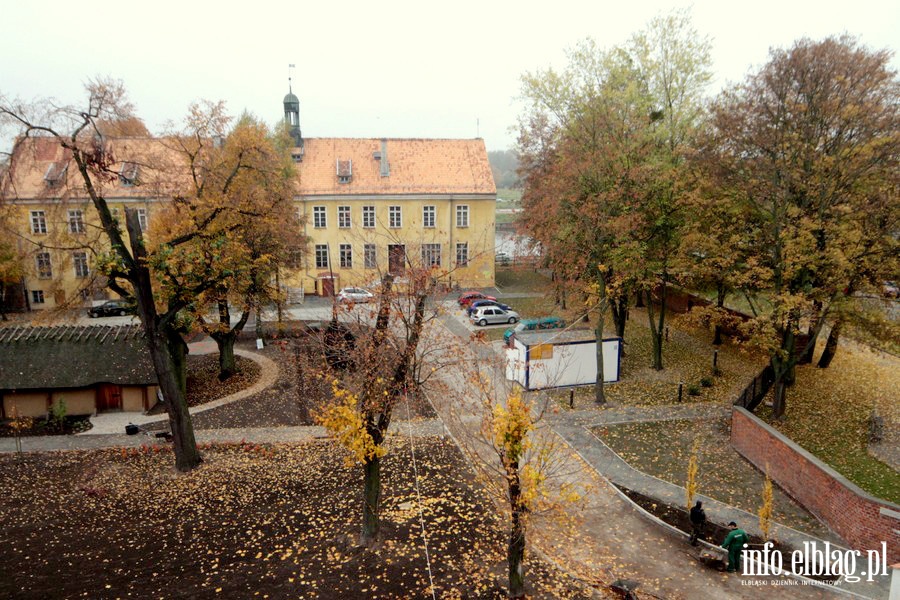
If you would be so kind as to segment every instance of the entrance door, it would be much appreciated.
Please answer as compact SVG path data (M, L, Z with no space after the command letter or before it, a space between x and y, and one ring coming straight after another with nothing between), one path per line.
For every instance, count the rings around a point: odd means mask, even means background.
M405 271L405 262L406 258L405 253L405 245L388 245L389 263L389 272L394 275L402 275Z
M329 297L334 296L334 279L330 277L322 278L322 295L325 297Z
M121 386L112 384L99 384L97 389L96 402L96 408L97 412L112 411L122 411L122 391Z

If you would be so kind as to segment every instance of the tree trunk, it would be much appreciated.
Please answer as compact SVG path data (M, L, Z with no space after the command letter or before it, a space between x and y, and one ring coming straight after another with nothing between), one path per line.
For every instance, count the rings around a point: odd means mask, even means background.
M824 349L817 366L823 369L828 368L834 357L838 348L840 336L844 320L844 318L840 313L832 328L827 339Z
M508 462L506 470L510 496L512 521L507 553L509 589L509 598L517 599L525 597L525 584L524 555L526 543L526 533L525 524L522 512L521 488L518 469L518 462Z
M629 308L627 295L624 295L610 303L611 311L616 331L616 335L624 340L625 329L628 317L628 312Z
M604 324L603 311L602 308L599 312L595 326L595 334L597 342L596 347L597 380L595 384L595 404L602 405L606 403L604 387L604 361L602 347L603 332Z
M176 465L179 471L188 471L199 465L202 461L195 439L191 418L185 397L187 347L180 333L173 327L174 314L168 319L158 317L153 296L150 273L146 263L146 254L136 210L125 209L126 224L135 261L129 277L132 283L139 316L141 320L159 385L163 395L173 441Z
M380 522L379 518L381 485L380 478L380 458L376 455L368 458L364 464L364 494L362 527L360 541L363 546L370 547L377 542L380 531ZM383 441L377 427L372 425L369 429L376 446L380 446Z
M665 314L666 286L663 282L660 304L660 312L658 322L658 326L654 322L655 318L652 293L649 289L647 292L646 303L648 314L648 318L652 341L652 360L651 367L656 370L663 370L663 364L662 357Z
M781 352L772 357L771 362L774 374L774 386L773 417L779 420L783 418L786 411L786 388L790 381L796 361L794 353L795 349L796 338L793 332L793 322L789 322L782 343Z
M237 336L236 332L230 331L226 333L220 333L210 334L217 344L219 356L219 371L218 380L225 381L237 373L236 361L234 350L234 346Z
M713 345L718 346L722 344L722 327L719 321L721 317L721 312L724 308L724 304L726 296L725 286L720 283L717 287L717 298L716 305L719 310L719 315L717 315L717 319L714 328L714 334Z
M609 303L606 293L605 275L599 272L597 276L598 292L598 313L596 322L594 327L596 340L596 359L597 377L594 388L595 394L595 404L602 405L606 403L604 385L604 364L602 348L602 343L604 330L605 312Z

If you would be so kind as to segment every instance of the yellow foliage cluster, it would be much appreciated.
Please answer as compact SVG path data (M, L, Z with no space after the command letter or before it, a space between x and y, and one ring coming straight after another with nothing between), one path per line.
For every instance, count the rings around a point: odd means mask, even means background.
M529 447L528 433L532 429L533 424L529 408L523 401L519 393L514 393L508 399L506 408L499 403L493 407L493 430L495 442L498 448L502 450L508 460L514 462L518 461Z
M768 541L771 526L774 508L774 502L772 482L767 472L762 494L762 504L758 511L759 523L764 539Z
M328 430L349 453L345 461L348 466L358 463L363 464L369 459L382 457L386 452L385 448L376 444L372 437L366 429L364 417L360 410L360 402L356 394L339 386L337 379L331 383L335 402L324 409L316 416L317 422Z
M687 480L685 487L686 493L686 504L688 509L691 508L698 489L698 475L699 467L698 463L699 449L699 438L696 438L693 444L691 454L688 465Z

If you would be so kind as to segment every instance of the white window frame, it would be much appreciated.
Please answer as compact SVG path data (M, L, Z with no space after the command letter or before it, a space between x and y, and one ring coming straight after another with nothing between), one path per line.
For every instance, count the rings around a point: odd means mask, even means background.
M469 205L456 205L456 225L458 228L469 227Z
M363 228L375 228L376 224L376 207L371 205L369 206L362 206L362 224Z
M69 233L78 234L84 234L86 230L84 220L83 210L79 209L70 209L68 212L68 225Z
M352 224L351 217L351 206L338 206L337 210L338 220L338 227L342 229L346 229L351 228Z
M35 262L37 277L40 279L52 279L52 260L49 252L40 252L35 255Z
M315 257L315 264L317 269L325 269L329 268L328 244L316 244L314 249Z
M31 304L44 304L45 300L44 291L42 290L31 290Z
M148 209L144 208L137 208L136 211L138 219L141 232L146 232L148 228Z
M73 252L73 266L76 279L77 278L88 278L90 275L90 270L87 253L81 251Z
M461 243L456 243L456 266L461 267L467 266L469 262L468 249L468 242Z
M31 234L47 234L47 224L45 211L41 210L30 211L31 223Z
M377 250L376 245L371 243L364 244L364 268L369 269L373 269L377 268Z
M422 219L424 228L434 228L436 221L436 206L432 205L423 206Z
M440 267L442 259L441 244L439 243L424 243L421 247L421 254L423 267Z
M345 269L352 269L352 263L353 259L352 254L352 244L339 244L339 260L340 268Z
M402 228L402 207L397 205L393 206L389 206L389 228L395 229Z
M327 211L325 206L313 206L313 227L316 229L322 229L327 228Z

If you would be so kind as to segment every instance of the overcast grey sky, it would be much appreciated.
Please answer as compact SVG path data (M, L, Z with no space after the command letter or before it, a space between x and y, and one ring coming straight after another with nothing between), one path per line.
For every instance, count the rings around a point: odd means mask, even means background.
M306 137L483 137L489 151L513 147L520 74L564 63L564 50L589 35L605 46L622 43L653 16L677 7L692 6L696 30L712 37L716 92L725 82L741 80L750 68L765 63L770 46L787 47L800 37L820 38L845 32L858 36L869 47L896 50L900 36L900 2L883 0L825 1L760 0L742 3L721 0L673 1L475 1L436 2L380 0L215 2L196 0L139 2L96 0L90 2L3 0L0 21L0 94L28 99L51 96L64 103L81 101L83 81L98 74L123 79L140 116L155 133L166 120L179 120L193 99L225 100L233 115L246 109L271 123L281 117L289 63L295 63L293 91L301 101L301 126Z

